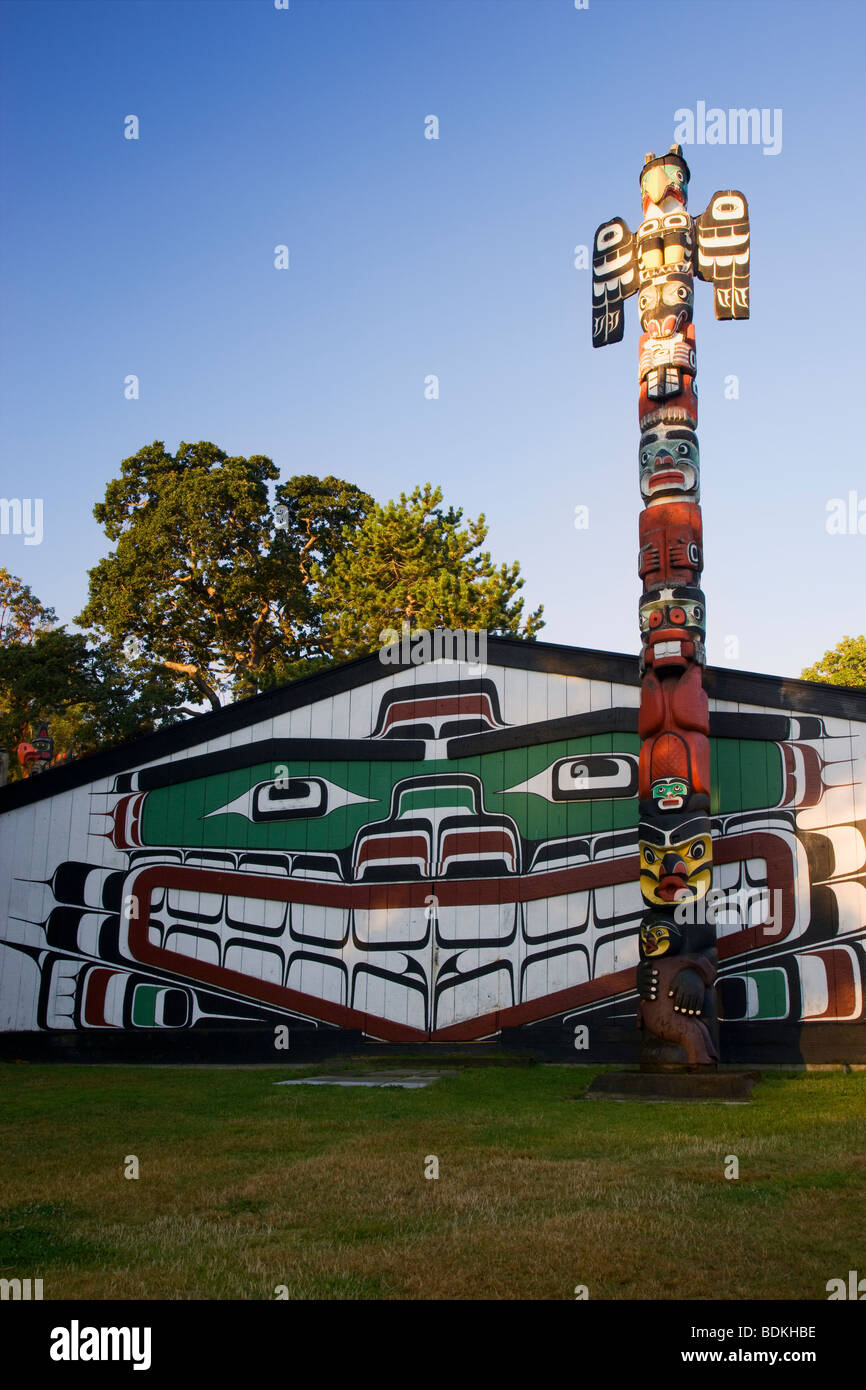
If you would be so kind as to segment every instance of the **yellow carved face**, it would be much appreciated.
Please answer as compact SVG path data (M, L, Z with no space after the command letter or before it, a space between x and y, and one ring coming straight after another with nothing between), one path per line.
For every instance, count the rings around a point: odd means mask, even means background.
M665 906L684 898L701 898L708 892L712 881L712 842L708 823L705 817L694 817L666 831L643 824L643 837L639 842L641 892L646 901Z
M654 924L648 927L642 925L640 929L640 937L643 957L648 958L658 957L667 953L671 945L670 932L668 927L662 924Z

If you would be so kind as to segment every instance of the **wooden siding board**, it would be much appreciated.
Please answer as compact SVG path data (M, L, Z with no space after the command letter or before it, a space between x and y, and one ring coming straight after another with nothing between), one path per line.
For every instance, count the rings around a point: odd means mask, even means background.
M491 638L488 665L383 667L375 657L196 720L195 724L0 792L0 928L11 939L38 941L52 895L43 882L66 860L109 871L127 867L128 854L92 830L91 808L115 804L114 778L140 773L151 806L173 804L184 851L198 863L220 851L234 872L239 858L284 841L237 814L217 845L203 813L203 777L207 782L208 807L227 804L246 780L242 769L261 762L265 779L284 760L295 775L320 775L377 800L398 776L416 779L447 770L481 780L484 813L508 817L533 844L565 838L568 825L586 823L591 838L631 825L622 801L592 800L577 818L547 797L500 797L501 790L549 768L570 741L580 738L596 752L636 748L637 672L634 659ZM634 882L617 867L609 882L588 895L601 919L540 949L537 938L575 925L582 911L581 891L533 898L502 873L474 880L458 913L468 939L479 940L496 921L494 944L440 950L439 966L460 984L442 992L438 1021L442 1037L469 1037L578 1010L576 1017L626 1016L634 1007L630 981L635 959L635 929L641 909ZM233 996L265 1017L281 1017L271 983L292 990L297 1012L322 1022L364 1027L374 1036L423 1037L431 1024L415 982L434 978L435 935L420 952L407 943L423 915L423 891L409 910L403 884L389 881L378 892L378 917L363 924L368 937L342 949L297 950L286 938L279 947L252 930L265 908L222 898L202 873L186 899L188 910L205 917L220 902L219 965L248 988L208 978L213 946L190 938L190 967L198 960L200 983L151 966L155 978L173 978L197 998L221 996L230 1013ZM712 676L711 703L714 773L727 756L728 783L742 804L760 806L750 825L768 844L775 832L775 735L782 739L788 712L821 713L829 733L819 746L828 758L838 732L859 758L856 787L831 786L819 808L796 811L798 829L838 828L853 843L866 816L866 695L724 671ZM370 738L386 691L425 695L431 682L454 695L476 695L479 677L495 680L503 728L441 739L434 754L420 737ZM848 873L838 939L817 939L813 974L826 967L829 1007L850 1008L851 961L859 961L857 908ZM32 1027L33 962L8 948L1 950L0 1027ZM313 853L322 842L321 824L308 818L290 838L291 854ZM754 939L755 959L742 972L766 970L766 960L796 955L798 942L776 946ZM356 822L346 808L330 811L333 837L348 849ZM310 936L324 909L297 902L289 905L300 932ZM249 937L242 938L224 917L227 909L248 913ZM388 805L371 802L370 820L383 820L391 813ZM433 864L422 890L434 894L441 881ZM497 944L507 918L515 937L500 949ZM371 933L381 931L389 949L376 952ZM132 958L117 968L146 975ZM447 790L439 789L436 803L451 805ZM572 853L568 873L583 873ZM727 754L719 743L739 739ZM430 854L437 854L434 823Z

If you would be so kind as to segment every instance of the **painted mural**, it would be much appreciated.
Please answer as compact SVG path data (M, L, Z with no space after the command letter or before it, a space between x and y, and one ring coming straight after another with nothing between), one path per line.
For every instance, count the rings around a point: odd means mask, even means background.
M370 658L113 752L0 792L0 1028L34 1030L242 1028L258 1023L357 1028L382 1040L482 1039L506 1027L554 1020L633 1019L645 869L639 861L640 786L637 663L599 656L622 680L580 676L581 652L491 638L489 664L440 661L392 672ZM863 719L711 699L709 731L712 870L722 1012L729 1020L850 1021L862 1020L866 946L866 696L850 695Z

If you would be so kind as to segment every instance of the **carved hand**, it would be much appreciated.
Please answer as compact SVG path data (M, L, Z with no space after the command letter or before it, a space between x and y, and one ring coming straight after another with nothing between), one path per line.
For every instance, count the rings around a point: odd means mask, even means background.
M675 1011L687 1014L700 1014L704 1003L705 989L704 983L697 971L689 969L684 969L676 977L669 992L669 997L673 999Z
M657 997L657 988L655 970L652 961L641 959L637 967L636 984L639 997L643 1000L648 1001Z

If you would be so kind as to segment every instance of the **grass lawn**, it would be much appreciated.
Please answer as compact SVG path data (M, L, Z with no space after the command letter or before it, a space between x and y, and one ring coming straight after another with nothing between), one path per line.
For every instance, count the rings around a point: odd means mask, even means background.
M276 1086L279 1079L344 1069L343 1061L304 1069L219 1069L0 1064L0 1131L3 1155L0 1194L0 1277L43 1277L45 1299L272 1299L281 1284L292 1299L573 1299L576 1284L587 1285L591 1299L768 1298L826 1299L826 1280L866 1266L866 1073L767 1074L748 1106L624 1103L579 1099L597 1069L555 1065L463 1066L428 1089L410 1091ZM123 1177L126 1155L140 1159L139 1180ZM428 1154L439 1158L439 1180L423 1176ZM739 1180L723 1176L728 1154L739 1158Z

